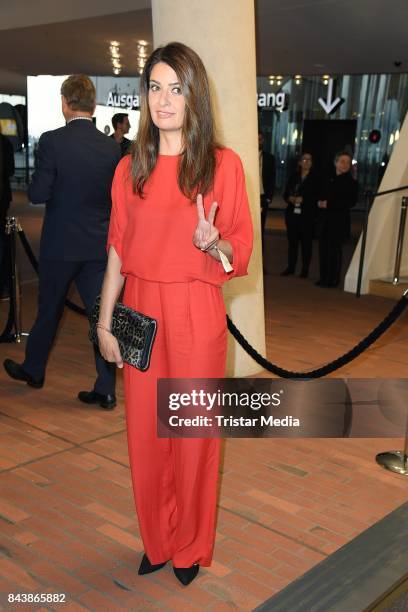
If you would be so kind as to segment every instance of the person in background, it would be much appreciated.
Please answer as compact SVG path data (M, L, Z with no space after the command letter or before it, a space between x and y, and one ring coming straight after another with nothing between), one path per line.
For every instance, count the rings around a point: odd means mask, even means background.
M33 204L46 203L46 209L41 238L39 264L39 302L36 320L28 338L24 362L19 364L10 359L4 360L4 367L9 376L34 388L43 387L48 358L64 308L66 296L73 280L89 314L101 289L107 259L106 245L111 207L111 188L114 171L120 159L120 149L116 143L97 129L92 120L95 108L96 92L91 79L84 75L71 75L61 85L61 98L62 110L66 123L64 127L43 133L40 137L38 151L38 165L28 189L28 197ZM81 391L78 395L79 400L88 404L97 404L104 409L112 409L115 405L115 368L103 359L96 349L95 354L97 377L92 391Z
M131 141L124 136L129 132L131 126L129 121L128 114L124 113L116 113L112 118L112 124L114 132L111 136L117 143L120 147L122 157L128 153L130 149Z
M288 247L288 264L281 276L294 275L298 256L299 246L301 246L302 262L300 277L307 278L312 254L312 248L314 224L318 210L317 206L318 188L318 183L316 175L313 170L313 158L309 152L304 152L299 158L296 170L289 179L284 194L284 198L287 203L285 214L285 220L287 229Z
M356 205L358 192L357 182L351 174L352 164L352 157L348 151L341 151L335 156L334 165L334 172L324 181L318 202L319 214L319 255L320 277L316 285L322 287L337 287L340 281L342 262L342 243L347 239L350 232L350 209Z
M207 74L199 56L188 46L175 42L155 50L148 59L141 77L141 109L139 129L133 154L123 158L117 168L112 189L113 206L108 240L109 258L103 287L98 328L99 345L105 358L122 368L123 364L117 340L110 332L113 308L126 280L123 301L126 305L156 319L158 326L149 369L144 373L125 363L124 372L127 436L135 502L145 551L138 574L156 572L171 560L176 577L185 586L197 576L200 566L210 566L213 554L220 445L220 438L165 438L157 436L157 380L161 378L221 378L225 376L227 341L226 315L221 286L232 277L245 276L252 248L252 226L242 164L237 154L217 143Z
M8 276L9 269L8 237L5 232L5 228L6 218L10 204L12 200L12 194L10 180L15 171L14 154L13 146L7 137L0 133L0 298L5 300L9 298Z
M258 133L259 166L260 186L261 223L261 229L262 245L264 242L264 236L268 209L273 197L275 188L276 169L275 168L275 159L273 155L264 151L264 137L262 133Z

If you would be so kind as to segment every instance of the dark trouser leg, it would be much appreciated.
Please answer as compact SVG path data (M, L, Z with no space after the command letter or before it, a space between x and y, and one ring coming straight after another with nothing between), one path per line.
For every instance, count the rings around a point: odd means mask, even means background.
M329 266L329 236L327 230L323 229L319 238L319 255L320 281L325 284L328 282Z
M329 248L329 260L328 283L335 286L339 285L340 279L342 260L342 249L341 240L338 235L333 235L330 237Z
M80 270L75 280L78 291L83 301L88 315L94 304L96 297L100 294L106 267L106 260L96 261L83 262ZM94 346L94 351L97 374L97 378L95 382L94 389L96 392L104 395L115 393L115 385L116 365L105 361L102 357L98 349Z
M341 277L342 261L343 260L342 255L342 245L341 240L338 245L337 256L337 272L335 280L335 286L339 285Z
M309 224L305 224L302 228L301 244L302 254L302 272L308 273L309 268L312 255L312 250L313 228Z
M71 282L78 270L79 262L55 261L42 260L40 264L39 273L39 286L38 311L36 320L27 341L25 359L22 365L23 369L32 376L37 379L44 377L48 358L64 308L65 299Z
M288 215L286 215L285 218L287 228L288 248L288 270L292 273L295 271L298 253L299 243L299 233L298 229L297 222Z

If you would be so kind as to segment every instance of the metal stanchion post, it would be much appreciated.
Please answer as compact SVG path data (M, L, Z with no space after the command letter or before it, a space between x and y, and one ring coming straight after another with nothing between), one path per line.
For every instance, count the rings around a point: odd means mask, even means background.
M21 313L21 302L20 279L17 258L16 237L18 232L22 232L22 229L17 218L15 217L6 218L6 234L8 234L10 239L10 259L11 277L10 298L10 302L12 317L12 324L11 329L14 329L14 333L10 333L9 341L20 343L23 336L27 336L29 334L22 332Z
M356 297L361 297L361 287L363 270L365 253L367 231L368 225L368 218L373 199L373 195L371 191L367 191L366 196L365 211L363 224L360 257L358 275L356 293Z
M395 285L399 283L400 278L399 278L401 262L403 248L405 228L407 211L408 203L408 197L403 197L401 204L401 210L399 230L398 236L395 262L393 280L393 284Z
M398 450L381 453L376 456L376 460L378 464L387 469L398 474L408 476L408 407L407 409L407 414L405 436L405 442L403 451Z
M6 231L10 236L10 249L11 271L11 288L10 299L13 305L14 318L15 342L21 342L21 334L22 330L21 323L21 311L20 288L19 270L17 264L16 241L16 237L18 229L18 220L13 217L8 220Z

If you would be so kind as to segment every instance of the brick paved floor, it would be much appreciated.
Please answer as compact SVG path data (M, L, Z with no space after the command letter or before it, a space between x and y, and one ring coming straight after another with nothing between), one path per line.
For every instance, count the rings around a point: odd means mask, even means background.
M169 565L155 575L140 577L136 574L143 549L135 515L127 456L121 378L118 385L119 408L109 413L79 404L74 398L79 390L90 388L93 372L90 347L86 338L86 321L68 311L50 361L45 388L38 390L10 381L0 369L0 433L0 586L2 610L104 610L250 610L407 500L406 479L379 469L374 460L375 453L403 445L401 440L368 439L354 440L259 440L237 439L224 442L214 565L201 570L198 578L187 588L180 587ZM283 366L304 368L334 357L360 339L361 331L382 319L393 303L379 298L367 298L358 307L343 292L319 293L319 304L307 288L302 302L305 317L293 301L296 290L283 279L279 290L268 294L268 355ZM347 367L348 376L407 376L407 325L405 317L392 332L352 366ZM67 604L8 605L4 594L15 593L66 593ZM35 285L24 287L26 329L31 324L34 308ZM0 345L0 358L22 359L22 345ZM309 342L301 344L298 331L304 323ZM336 294L335 303L323 302ZM292 341L297 353L287 348Z
M228 440L224 443L214 564L200 571L199 577L187 589L178 585L169 566L153 576L136 576L142 549L135 513L128 466L123 408L122 384L119 379L119 407L110 413L82 405L74 399L78 390L88 388L92 375L92 363L85 332L85 322L75 314L67 313L47 374L46 387L37 390L11 382L1 370L0 442L1 488L0 517L0 592L66 593L68 602L63 607L68 610L223 610L231 609L250 610L405 501L407 492L405 479L381 470L373 461L375 453L394 445L394 441L381 439L363 440ZM22 346L0 344L0 357L21 358ZM58 609L63 606L38 605L33 607L19 606L15 609Z

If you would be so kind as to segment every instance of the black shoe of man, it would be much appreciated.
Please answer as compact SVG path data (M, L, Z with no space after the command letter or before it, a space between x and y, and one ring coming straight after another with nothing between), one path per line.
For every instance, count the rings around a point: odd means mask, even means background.
M15 380L21 381L34 388L42 388L44 384L44 378L40 379L36 379L29 374L23 369L21 365L10 359L6 359L3 364L5 370L9 376Z
M98 393L93 390L91 391L80 391L78 394L78 399L82 402L88 404L99 404L100 407L106 410L111 410L115 408L116 404L116 396L111 394L106 394L106 395Z

